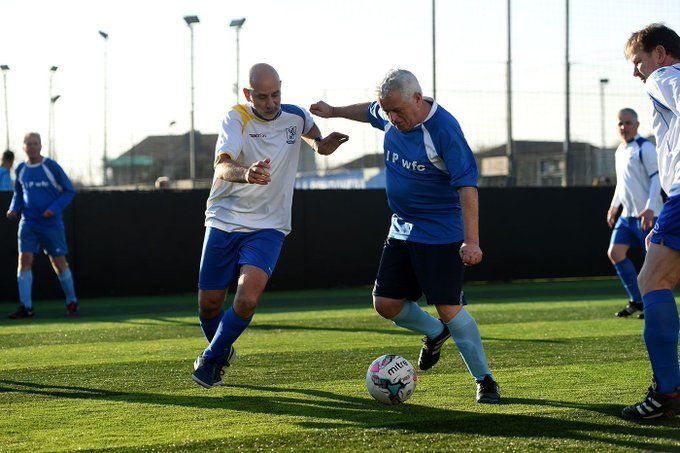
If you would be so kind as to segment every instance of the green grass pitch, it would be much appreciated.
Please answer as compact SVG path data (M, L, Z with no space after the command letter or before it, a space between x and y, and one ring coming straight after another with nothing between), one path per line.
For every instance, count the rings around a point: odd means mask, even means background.
M206 344L195 316L195 296L81 300L82 317L74 321L63 317L63 305L58 301L36 303L37 318L27 321L0 320L0 451L76 450L219 451L248 450L379 450L413 451L642 450L667 451L680 449L680 419L653 426L630 423L618 418L622 406L642 399L650 378L640 319L614 319L625 300L617 280L469 285L466 292L483 337L492 370L500 384L504 405L494 406L474 404L475 387L452 341L446 344L440 364L426 373L420 373L416 393L405 405L385 407L369 398L364 382L366 369L373 359L385 353L400 354L416 364L421 338L394 326L372 312L369 289L267 293L250 327L236 344L240 358L226 377L224 387L204 391L190 380L193 360ZM0 309L10 312L15 305L0 304Z

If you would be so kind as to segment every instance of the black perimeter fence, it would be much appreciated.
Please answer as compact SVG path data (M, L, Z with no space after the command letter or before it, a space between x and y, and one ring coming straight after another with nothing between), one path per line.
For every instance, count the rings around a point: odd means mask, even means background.
M79 297L142 295L189 293L195 291L204 232L203 222L207 190L187 191L85 191L78 193L64 214L71 265ZM612 196L612 188L481 188L480 193L480 235L484 258L483 263L466 271L468 281L601 276L615 274L606 256L610 232L605 222L605 214ZM372 284L391 216L383 190L295 191L293 209L293 231L286 240L275 271L268 288L272 290L345 287ZM0 218L0 301L16 301L17 221ZM34 263L34 298L62 298L61 289L46 257L39 256ZM9 207L11 193L0 193L0 206Z

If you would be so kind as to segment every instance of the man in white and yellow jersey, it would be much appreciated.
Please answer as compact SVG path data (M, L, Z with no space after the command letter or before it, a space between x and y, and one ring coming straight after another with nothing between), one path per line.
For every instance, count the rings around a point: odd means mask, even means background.
M346 135L334 132L324 138L307 110L294 105L281 104L281 82L278 74L272 66L260 62L250 69L249 87L242 90L249 104L235 106L223 121L216 145L215 172L206 212L206 229L199 274L199 319L209 345L194 363L193 380L207 389L222 384L222 376L237 357L233 344L249 324L277 260L285 237L291 231L291 210L293 191L302 138L319 154L329 155L348 139ZM236 279L238 283L232 306L225 313L223 306L228 287Z

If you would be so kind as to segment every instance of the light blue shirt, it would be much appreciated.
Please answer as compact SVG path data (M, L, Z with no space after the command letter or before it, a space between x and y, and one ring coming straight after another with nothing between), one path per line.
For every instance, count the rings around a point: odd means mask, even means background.
M476 187L478 174L475 159L456 119L448 112L432 100L428 100L432 105L428 116L423 123L406 132L401 132L391 124L377 102L371 104L367 113L367 118L371 125L385 132L384 145L386 172L386 187L388 202L393 214L389 237L414 242L430 244L442 244L462 241L464 236L461 206L457 190L462 187Z

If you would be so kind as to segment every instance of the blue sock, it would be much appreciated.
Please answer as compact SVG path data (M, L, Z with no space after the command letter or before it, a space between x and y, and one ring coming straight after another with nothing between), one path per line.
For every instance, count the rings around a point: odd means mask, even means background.
M440 321L426 312L415 302L406 302L400 312L392 320L396 325L428 336L432 340L442 333L444 327Z
M206 348L203 354L208 360L214 360L224 355L225 353L243 332L252 320L252 317L247 319L242 319L236 314L231 306L221 319L215 334L211 341L210 345Z
M639 302L643 300L639 290L637 282L637 274L634 265L630 259L627 258L620 262L613 265L625 289L629 296L629 300Z
M67 306L70 302L77 302L72 274L69 267L64 272L58 275L59 280L66 298L66 302Z
M215 335L219 325L224 315L224 310L221 310L219 314L215 317L211 319L206 319L199 316L201 327L208 342L212 341Z
M477 380L482 380L486 374L492 375L488 367L479 331L476 323L473 317L463 308L447 325L463 359L470 373Z
M672 393L680 384L680 370L678 362L678 332L680 325L676 303L673 294L670 290L657 290L647 293L643 298L645 320L644 337L653 371L657 381L658 391L662 393Z
M20 301L26 309L32 309L32 304L31 293L33 276L31 269L26 271L20 271L17 276L19 295Z

